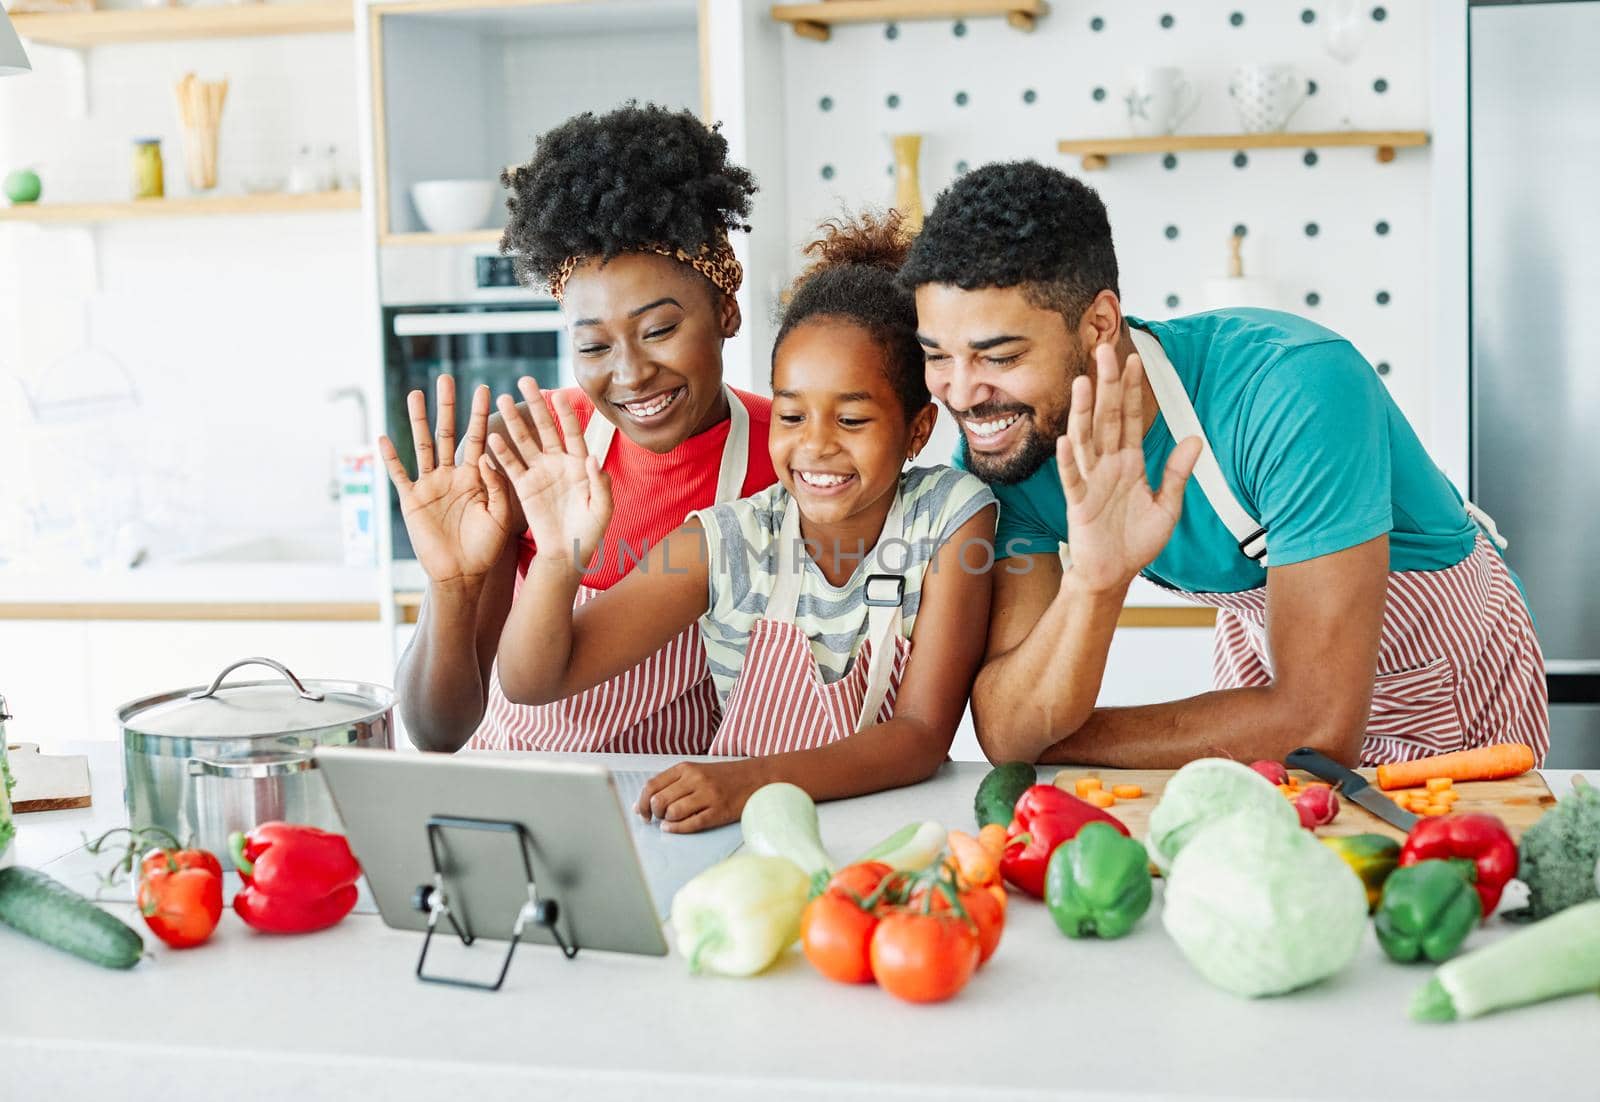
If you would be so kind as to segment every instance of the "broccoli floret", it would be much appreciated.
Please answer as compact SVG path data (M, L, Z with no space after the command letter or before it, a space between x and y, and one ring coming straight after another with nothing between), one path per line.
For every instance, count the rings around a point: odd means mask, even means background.
M1519 877L1529 889L1529 905L1507 916L1520 920L1537 920L1597 896L1596 867L1600 859L1600 791L1577 777L1573 793L1547 812L1523 835L1519 847Z

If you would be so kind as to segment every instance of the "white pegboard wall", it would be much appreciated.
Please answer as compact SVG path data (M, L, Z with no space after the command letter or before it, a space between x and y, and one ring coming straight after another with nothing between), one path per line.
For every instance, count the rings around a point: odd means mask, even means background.
M1200 104L1179 133L1233 133L1240 127L1227 91L1228 74L1241 63L1291 64L1317 83L1317 90L1290 120L1289 130L1336 129L1341 67L1324 48L1330 4L1273 0L1056 0L1033 34L1020 33L998 19L839 26L826 44L789 36L784 46L788 233L798 252L822 219L866 205L887 206L895 194L889 134L922 132L921 185L925 207L966 168L991 161L1031 158L1079 176L1098 190L1110 212L1127 311L1158 319L1201 309L1204 280L1225 274L1228 237L1244 225L1246 272L1275 280L1284 305L1348 336L1378 370L1427 444L1429 401L1426 270L1429 175L1427 150L1401 150L1393 163L1378 164L1371 148L1250 150L1239 166L1232 151L1113 158L1107 170L1084 173L1077 157L1056 153L1059 139L1126 136L1126 70L1135 65L1177 65L1201 91ZM1348 68L1353 125L1361 129L1429 129L1427 8L1417 0L1363 3L1361 52Z

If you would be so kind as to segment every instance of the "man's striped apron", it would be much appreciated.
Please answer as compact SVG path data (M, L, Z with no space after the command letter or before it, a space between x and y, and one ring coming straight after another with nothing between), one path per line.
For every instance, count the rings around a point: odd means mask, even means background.
M1542 763L1549 747L1548 700L1543 657L1525 602L1501 556L1481 531L1470 555L1446 570L1390 572L1371 709L1361 756L1364 766L1498 743L1526 743ZM1147 376L1175 440L1198 435L1204 446L1194 476L1211 506L1237 541L1242 554L1258 562L1266 556L1268 532L1242 508L1226 483L1188 395L1158 340L1140 329L1129 328ZM1266 686L1273 680L1266 628L1267 594L1264 585L1237 593L1179 593L1190 601L1218 608L1214 645L1214 684L1219 689ZM1502 548L1506 545L1489 518L1467 502L1467 512Z

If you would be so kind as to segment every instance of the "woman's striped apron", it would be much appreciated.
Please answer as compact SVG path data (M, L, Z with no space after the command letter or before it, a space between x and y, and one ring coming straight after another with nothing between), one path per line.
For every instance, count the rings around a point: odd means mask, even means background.
M470 743L473 748L565 752L614 752L677 755L705 755L721 715L697 627L691 625L639 665L593 688L551 704L532 706L510 703L500 684L497 661L491 670L485 718ZM731 422L718 473L716 503L737 499L745 480L749 445L749 415L738 396L726 390ZM585 429L585 445L603 466L615 435L616 427L596 410ZM574 607L579 607L603 591L580 585ZM520 593L524 575L518 574L514 593Z
M1364 766L1498 743L1526 743L1542 763L1549 747L1548 701L1543 657L1527 607L1505 562L1481 532L1471 553L1458 564L1442 570L1390 572L1371 709L1361 756ZM1136 328L1130 330L1156 398L1175 440L1198 435L1205 444L1194 474L1204 495L1246 556L1259 562L1266 556L1268 532L1240 506L1227 484L1178 375L1155 337ZM1237 593L1181 593L1186 599L1218 609L1214 641L1214 683L1218 689L1266 686L1273 678L1266 629L1266 589L1264 585ZM1466 511L1503 547L1492 521L1468 502Z
M896 694L909 658L911 642L903 637L904 562L897 569L888 563L884 554L887 534L904 532L904 512L898 492L870 562L865 584L868 610L868 636L846 673L835 683L823 683L807 637L795 621L804 563L797 508L791 497L780 528L777 581L765 614L751 630L741 668L709 752L713 754L757 756L814 748L839 740L893 715ZM905 547L903 538L888 541Z

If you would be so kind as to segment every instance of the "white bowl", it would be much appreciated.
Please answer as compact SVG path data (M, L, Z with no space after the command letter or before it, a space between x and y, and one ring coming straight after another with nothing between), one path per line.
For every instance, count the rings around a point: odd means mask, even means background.
M483 226L492 208L498 182L493 180L462 179L419 181L411 187L412 200L422 222L429 231L437 233L457 233L478 229Z

